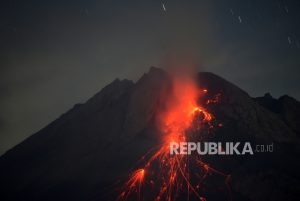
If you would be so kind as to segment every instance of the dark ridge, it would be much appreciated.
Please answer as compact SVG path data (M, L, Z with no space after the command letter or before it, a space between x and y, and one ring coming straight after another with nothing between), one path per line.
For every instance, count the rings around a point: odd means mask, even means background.
M158 143L160 134L155 121L158 112L164 109L168 98L172 97L172 77L162 69L151 67L149 72L145 74L135 83L129 80L115 80L97 93L85 103L76 105L57 119L10 150L0 157L0 200L20 201L29 200L39 201L62 200L82 201L89 200L115 200L117 193L115 185L117 181L123 180L133 168L138 167L140 158ZM257 154L247 157L239 156L225 157L221 160L214 157L204 157L212 166L232 175L232 192L235 200L249 200L253 201L272 200L276 201L287 200L298 200L300 191L299 132L299 124L300 106L298 101L288 96L283 96L276 100L270 94L254 99L237 86L212 73L205 72L197 74L197 82L200 88L208 88L208 93L198 101L205 106L216 117L213 123L217 125L221 123L223 127L217 127L209 138L210 141L249 142L255 144L274 144L275 153ZM224 200L223 196L208 188L207 192L207 200ZM218 104L206 104L205 100L215 98L217 94L219 99Z
M280 113L281 109L281 105L278 99L273 98L270 93L266 93L263 97L260 97L254 98L260 105L275 113Z
M299 107L300 109L300 103L295 99L287 95L283 95L278 99L273 98L269 93L267 93L262 97L258 97L253 99L256 101L262 106L270 111L275 113L280 116L281 119L291 128L297 133L300 134L300 112Z

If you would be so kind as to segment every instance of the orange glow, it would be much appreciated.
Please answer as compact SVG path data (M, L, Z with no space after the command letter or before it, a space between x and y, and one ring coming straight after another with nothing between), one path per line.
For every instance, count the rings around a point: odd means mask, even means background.
M129 180L125 183L126 190L123 191L117 199L118 200L127 200L128 196L133 192L136 192L138 196L138 198L140 197L140 193L142 184L145 174L145 170L143 169L138 169L130 176Z
M173 82L173 86L174 100L169 101L167 110L162 115L163 128L161 129L164 131L166 140L168 143L172 142L176 142L185 141L187 136L185 135L185 131L190 128L195 116L195 114L200 113L204 116L204 121L211 121L213 117L211 114L197 104L198 99L200 98L201 92L197 87L193 80L186 78L176 79ZM207 93L207 89L204 89L203 92Z
M142 183L143 179L144 179L145 171L144 169L139 169L135 171L132 175L127 183L127 185L130 189L131 188L138 186Z
M175 79L173 82L173 90L166 104L166 110L160 113L158 123L163 134L162 139L162 143L159 148L149 154L149 153L142 157L143 159L150 158L145 163L144 167L135 171L129 178L129 179L125 184L123 190L117 200L129 200L132 193L136 192L139 199L141 191L141 188L147 184L151 186L157 185L157 193L155 191L152 199L148 198L146 199L155 201L166 200L171 201L175 200L182 191L188 192L188 197L193 196L202 201L206 200L200 193L201 182L207 177L208 172L218 174L222 176L228 176L223 173L211 167L205 163L197 156L193 155L189 156L185 155L170 155L169 151L169 146L171 142L185 142L189 140L191 136L188 134L187 130L191 128L194 130L201 131L201 125L206 125L210 128L212 127L211 122L215 117L203 107L198 104L198 102L202 95L206 94L209 90L205 89L199 90L195 83L190 79L185 78L183 79ZM189 164L193 164L199 168L199 172L194 173L189 171ZM194 184L190 179L191 175L198 178L199 182ZM148 183L145 177L146 172L153 172L153 174L147 175ZM216 103L216 100L211 101L207 100L206 103Z

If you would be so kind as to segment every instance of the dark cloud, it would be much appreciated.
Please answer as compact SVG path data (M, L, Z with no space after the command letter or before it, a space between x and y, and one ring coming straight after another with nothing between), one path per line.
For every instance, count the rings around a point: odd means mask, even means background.
M300 99L299 81L300 69L299 28L300 10L299 1L246 1L190 0L186 1L176 0L165 1L166 12L162 9L161 1L119 0L84 0L78 1L60 0L42 1L32 0L26 1L17 0L4 2L0 9L0 109L4 124L0 137L0 153L14 145L49 123L78 102L83 102L117 77L136 80L151 66L168 67L193 67L199 70L211 71L222 76L236 84L254 96L262 95L266 92L270 92L277 97L285 93Z

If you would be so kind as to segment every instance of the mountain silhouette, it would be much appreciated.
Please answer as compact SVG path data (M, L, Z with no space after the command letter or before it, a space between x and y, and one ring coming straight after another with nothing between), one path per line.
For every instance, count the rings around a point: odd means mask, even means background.
M160 131L156 124L157 113L165 108L166 101L172 92L172 76L162 69L151 67L148 73L144 74L136 83L129 80L115 80L83 104L76 104L73 108L45 127L5 153L0 158L0 200L22 201L79 200L115 200L118 194L117 186L135 167L142 156L159 142ZM298 200L300 193L300 165L299 158L300 150L299 146L300 122L300 103L293 98L285 95L276 100L269 93L262 97L253 98L240 88L213 73L202 72L195 75L198 86L208 90L204 100L215 99L217 94L218 104L208 104L207 108L216 118L216 124L222 125L215 130L211 140L223 142L250 142L254 144L272 144L274 149L273 153L257 153L252 156L227 156L221 160L216 157L205 156L204 160L225 172L231 175L230 190L232 194L230 199L235 200L255 201L272 200ZM207 200L226 200L223 195L213 189L207 191Z

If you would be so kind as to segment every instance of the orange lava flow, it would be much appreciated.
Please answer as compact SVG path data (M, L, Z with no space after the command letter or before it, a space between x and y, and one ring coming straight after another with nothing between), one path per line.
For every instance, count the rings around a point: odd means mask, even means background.
M149 159L145 161L145 165L131 174L128 180L123 187L121 193L116 200L131 200L135 193L140 201L143 195L148 200L160 201L163 200L170 201L182 199L189 200L191 196L195 199L202 201L206 200L205 196L201 195L201 189L204 180L210 173L215 173L225 177L228 176L210 166L202 161L199 155L170 155L170 143L175 142L185 142L191 139L189 129L201 133L202 125L207 125L211 128L211 122L215 117L203 107L198 104L197 102L201 96L208 92L206 88L201 90L191 81L179 82L174 80L174 100L169 102L166 111L162 112L160 120L161 130L163 134L163 138L162 143L157 150L143 157ZM143 186L145 190L142 192ZM193 171L190 170L193 166Z
M118 198L120 200L127 200L127 199L130 195L132 192L136 192L138 196L138 198L140 198L140 194L141 188L145 173L145 169L139 169L132 173L132 174L129 179L126 183L125 186L126 186L126 190L123 191Z
M202 107L197 104L197 99L198 101L200 95L208 91L205 89L201 91L197 88L193 82L189 80L183 83L179 83L179 81L174 80L174 93L176 101L170 103L170 107L164 115L163 120L163 130L165 134L169 139L176 138L180 136L183 137L178 141L186 140L186 136L185 131L190 128L193 122L195 115L200 113L204 116L202 120L208 122L212 120L213 116Z

